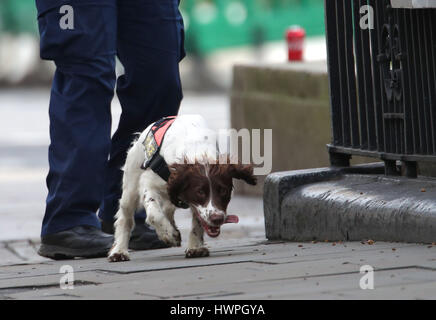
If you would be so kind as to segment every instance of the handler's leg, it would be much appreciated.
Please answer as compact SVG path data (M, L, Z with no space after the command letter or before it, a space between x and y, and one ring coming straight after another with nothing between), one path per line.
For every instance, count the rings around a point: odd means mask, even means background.
M111 123L110 106L115 84L114 61L116 40L114 36L116 29L116 8L114 0L102 0L98 4L83 0L73 0L69 2L73 11L68 11L75 17L70 29L60 28L60 9L62 1L53 1L37 0L41 41L41 58L49 60L53 60L57 67L52 86L49 111L51 144L49 150L49 161L50 169L47 179L48 191L47 204L42 229L42 243L39 254L53 258L66 258L76 256L86 257L106 254L114 238L99 231L100 226L96 213L103 196L104 170L110 148L110 133ZM53 7L54 2L60 4Z
M182 98L182 91L179 73L179 61L184 57L183 42L183 22L178 7L178 0L142 1L128 1L118 0L118 55L125 69L125 74L119 77L117 83L117 93L121 103L122 111L119 126L112 139L112 146L110 158L107 168L105 197L99 215L104 223L111 224L118 207L118 201L121 195L121 183L122 173L120 169L125 161L126 155L135 133L141 132L151 123L163 117L177 114ZM132 235L137 237L136 249L147 249L152 238L143 227L146 213L142 212L136 215L136 228L143 228L144 233L133 231Z

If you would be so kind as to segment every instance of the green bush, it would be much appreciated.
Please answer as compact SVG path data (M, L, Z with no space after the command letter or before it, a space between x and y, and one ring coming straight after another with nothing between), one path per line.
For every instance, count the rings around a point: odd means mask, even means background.
M15 33L27 32L28 33L37 33L37 16L35 2L32 0L0 0L0 30Z
M286 28L291 25L300 25L305 29L308 36L324 34L324 9L323 0L181 0L181 10L185 19L186 29L186 46L190 54L205 54L220 48L252 44L256 45L262 42L283 39ZM0 30L14 33L25 32L37 34L36 8L34 0L0 0Z
M324 2L320 0L181 0L181 8L187 29L186 45L188 50L199 53L207 53L218 48L251 44L257 44L263 41L267 41L283 39L286 28L292 25L300 25L305 29L308 36L321 35L325 33L324 20Z

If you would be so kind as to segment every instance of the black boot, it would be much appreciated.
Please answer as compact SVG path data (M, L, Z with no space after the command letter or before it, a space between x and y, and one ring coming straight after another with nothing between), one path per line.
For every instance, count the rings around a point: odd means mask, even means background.
M41 237L41 244L38 253L42 256L57 260L66 259L71 259L77 257L86 258L103 257L107 255L113 243L114 239L112 235L108 235L97 228L90 226L76 226L76 227L63 231Z

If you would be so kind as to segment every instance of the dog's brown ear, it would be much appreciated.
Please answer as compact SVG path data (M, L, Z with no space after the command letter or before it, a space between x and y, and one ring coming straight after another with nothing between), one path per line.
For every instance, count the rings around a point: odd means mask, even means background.
M180 206L181 201L180 196L182 192L186 190L187 186L186 171L185 165L181 164L174 164L169 167L170 171L170 175L168 181L167 189L170 200L175 206Z
M229 172L232 177L233 178L242 180L251 185L256 185L257 183L257 178L254 176L253 171L253 165L249 164L250 165L236 164L232 164L231 166L230 164Z

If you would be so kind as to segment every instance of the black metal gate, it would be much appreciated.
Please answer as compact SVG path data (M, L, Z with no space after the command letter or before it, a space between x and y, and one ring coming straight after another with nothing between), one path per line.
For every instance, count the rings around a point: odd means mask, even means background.
M385 161L386 174L399 174L396 164L397 159L402 161L405 174L410 177L417 177L417 161L436 161L436 9L392 9L389 0L325 0L326 26L333 140L329 147L331 165L348 166L352 154L379 158ZM371 14L364 8L373 9L373 28L361 28L362 11Z

